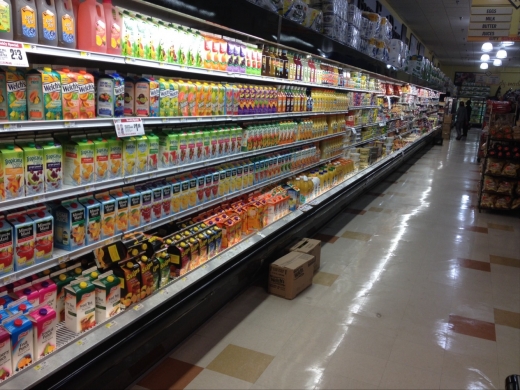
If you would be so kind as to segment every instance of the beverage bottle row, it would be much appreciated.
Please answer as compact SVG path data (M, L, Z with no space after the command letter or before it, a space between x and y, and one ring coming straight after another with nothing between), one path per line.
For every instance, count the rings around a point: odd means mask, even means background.
M311 96L307 96L307 87L282 86L284 85L278 87L278 112L299 112L312 111Z

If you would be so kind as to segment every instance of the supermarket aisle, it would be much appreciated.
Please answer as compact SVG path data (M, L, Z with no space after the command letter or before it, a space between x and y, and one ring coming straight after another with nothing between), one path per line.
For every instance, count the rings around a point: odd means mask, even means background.
M478 131L472 130L466 142L452 140L427 151L418 159L411 161L332 221L316 236L324 242L321 272L315 277L313 285L292 301L270 296L260 287L252 287L231 303L137 384L136 389L183 388L255 389L304 388L330 389L363 388L503 388L505 377L520 370L520 219L491 214L479 214L475 208L478 167L475 163Z

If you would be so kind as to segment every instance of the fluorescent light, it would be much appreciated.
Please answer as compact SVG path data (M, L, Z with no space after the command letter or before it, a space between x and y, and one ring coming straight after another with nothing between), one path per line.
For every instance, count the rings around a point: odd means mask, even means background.
M489 52L493 50L493 46L492 43L488 42L487 42L482 45L482 51L485 52Z
M507 52L504 50L502 49L497 52L496 56L498 59L502 59L507 58Z
M502 46L506 47L514 45L514 42L510 41L504 41L503 43L502 41Z
M493 61L493 65L496 66L501 66L502 64L502 60L498 59L496 59Z
M480 68L481 69L488 69L488 64L484 62L485 63L481 63Z
M488 61L490 58L491 57L487 54L483 54L481 57L481 61Z

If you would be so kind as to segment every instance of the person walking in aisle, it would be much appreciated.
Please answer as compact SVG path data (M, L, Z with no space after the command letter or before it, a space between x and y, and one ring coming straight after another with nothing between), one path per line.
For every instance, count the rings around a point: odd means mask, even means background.
M461 101L459 104L459 107L457 111L456 118L456 124L455 122L457 135L456 140L460 140L462 136L462 129L464 125L465 125L467 112L465 107L464 106L464 102Z
M470 121L472 109L471 104L471 100L468 100L466 103L466 116L467 114L465 125L464 123L463 137L467 137L468 132L470 127Z

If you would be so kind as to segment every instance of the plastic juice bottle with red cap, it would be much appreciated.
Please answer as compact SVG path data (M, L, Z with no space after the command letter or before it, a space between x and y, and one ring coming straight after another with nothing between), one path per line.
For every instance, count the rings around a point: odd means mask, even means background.
M77 18L78 22L77 47L80 50L92 51L102 53L107 53L106 26L106 21L103 6L95 0L86 0L79 4Z
M107 48L106 52L109 54L121 55L121 37L122 23L120 15L116 8L113 5L111 0L103 0L103 7L105 16L106 26L106 36Z

